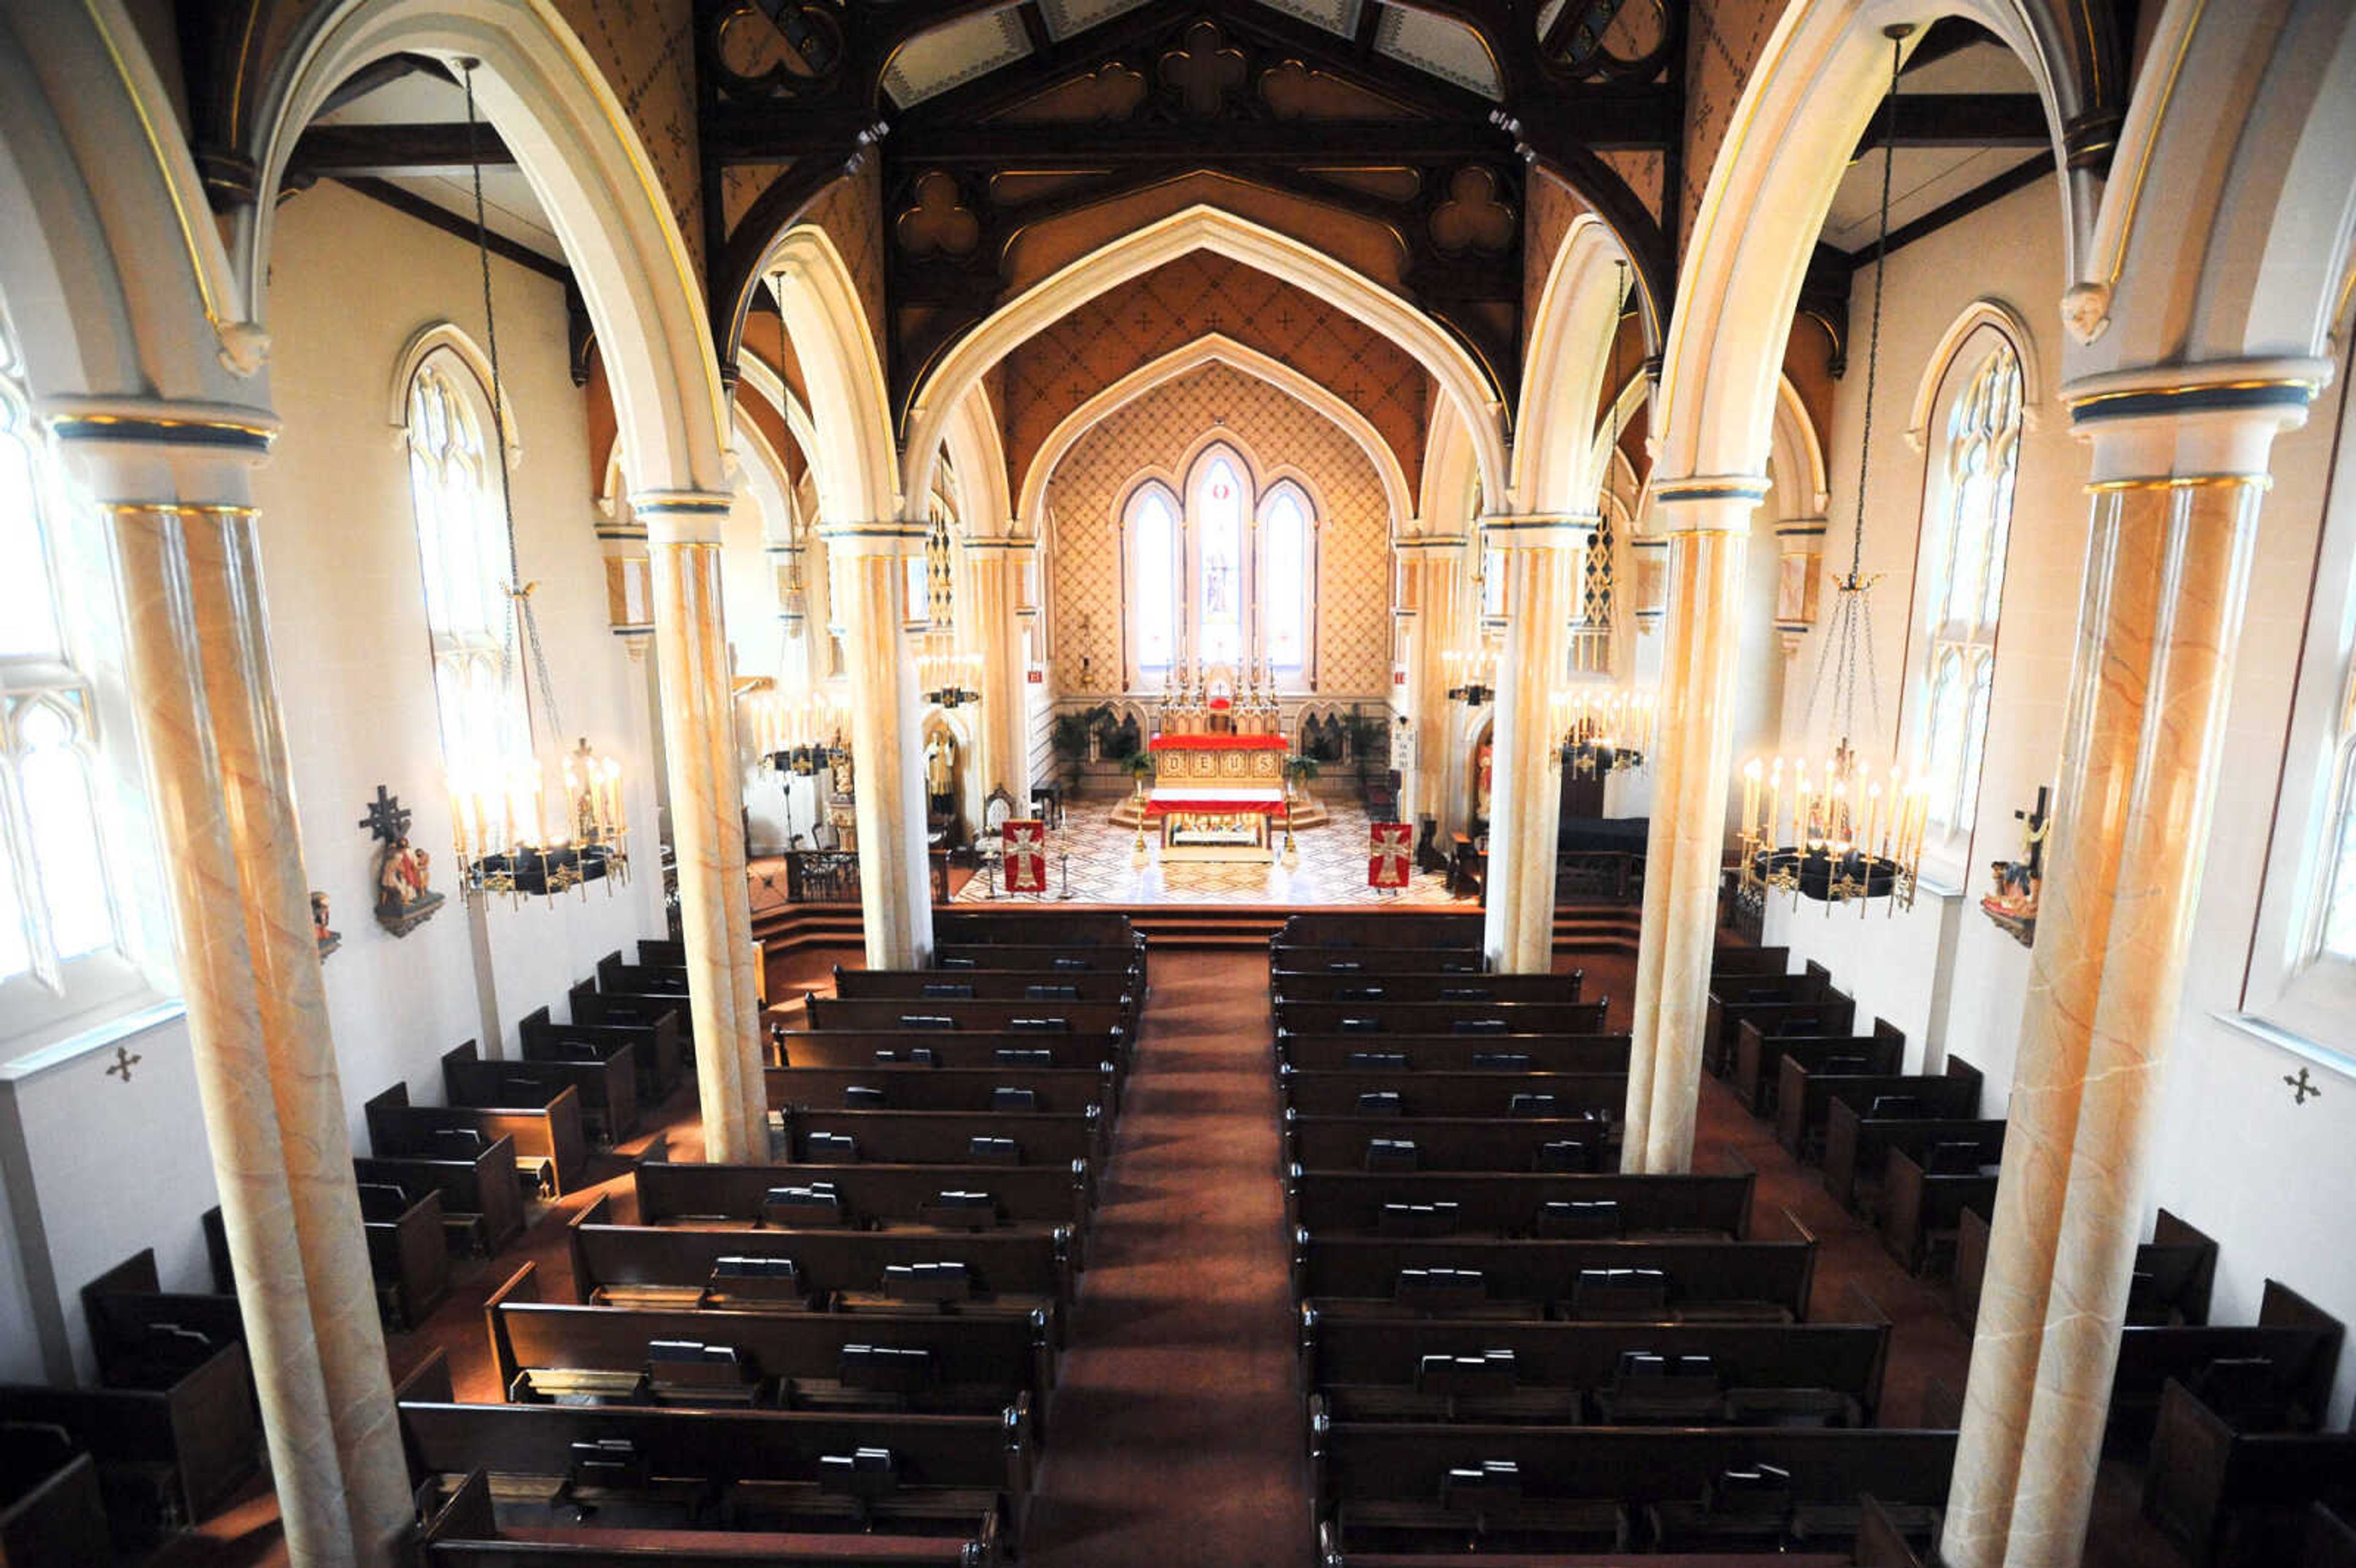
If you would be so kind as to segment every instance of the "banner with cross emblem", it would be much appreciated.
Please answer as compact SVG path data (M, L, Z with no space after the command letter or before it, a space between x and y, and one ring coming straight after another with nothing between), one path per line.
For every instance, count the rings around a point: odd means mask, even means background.
M1009 820L1001 828L1004 888L1008 893L1044 893L1047 884L1046 869L1047 859L1044 823L1038 820Z
M1412 869L1411 824L1398 822L1376 822L1369 824L1370 849L1368 885L1376 890L1397 891L1408 888Z

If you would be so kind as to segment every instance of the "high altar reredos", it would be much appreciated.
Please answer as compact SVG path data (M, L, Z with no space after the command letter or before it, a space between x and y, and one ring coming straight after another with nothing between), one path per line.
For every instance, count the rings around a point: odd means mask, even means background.
M1155 773L1151 791L1128 796L1113 809L1112 821L1124 827L1158 823L1164 860L1245 860L1268 859L1280 832L1323 825L1328 819L1324 807L1299 785L1288 799L1283 769L1290 742L1254 709L1239 717L1223 698L1214 697L1196 705L1181 700L1165 708L1160 731L1147 742Z

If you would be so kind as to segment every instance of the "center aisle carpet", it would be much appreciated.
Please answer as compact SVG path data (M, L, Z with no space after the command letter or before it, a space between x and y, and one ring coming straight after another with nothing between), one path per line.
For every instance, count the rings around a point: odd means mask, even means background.
M1161 1568L1178 1561L1235 1568L1298 1568L1311 1557L1302 1424L1278 1164L1279 1142L1264 955L1158 953L1152 960L1153 988L1122 1110L1053 1414L1047 1457L1024 1556L1031 1568Z

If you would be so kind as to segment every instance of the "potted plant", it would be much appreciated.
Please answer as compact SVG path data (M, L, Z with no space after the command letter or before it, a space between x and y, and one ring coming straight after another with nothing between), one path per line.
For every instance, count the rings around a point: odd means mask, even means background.
M1120 760L1131 776L1136 794L1141 798L1148 791L1156 771L1154 759L1149 751L1140 749L1130 752L1128 755Z

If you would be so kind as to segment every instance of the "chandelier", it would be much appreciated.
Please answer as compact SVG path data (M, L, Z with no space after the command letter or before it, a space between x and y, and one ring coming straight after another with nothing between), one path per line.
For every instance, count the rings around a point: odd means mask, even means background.
M830 694L815 690L803 699L787 699L771 689L750 692L741 701L754 753L779 773L808 777L849 754L842 732L845 710Z
M1903 39L1914 29L1899 23L1883 29L1892 47L1860 454L1849 568L1837 582L1837 599L1812 681L1803 730L1827 694L1837 744L1813 775L1804 758L1754 758L1746 763L1739 837L1742 891L1755 898L1771 890L1831 904L1887 899L1890 912L1912 906L1929 795L1894 765L1882 772L1867 768L1855 747L1857 687L1862 670L1874 731L1881 727L1871 655L1871 591L1880 578L1862 571L1862 545L1890 226L1891 179Z
M1653 688L1583 681L1549 694L1549 731L1557 737L1558 762L1583 778L1642 768L1654 747L1659 700Z
M1498 656L1494 648L1483 645L1470 650L1447 650L1442 653L1443 667L1448 683L1447 699L1474 707L1486 705L1494 699Z
M949 710L981 700L978 687L982 667L981 656L974 653L958 653L943 650L920 654L916 660L924 702Z
M540 759L487 758L471 769L453 766L449 783L461 893L553 896L595 880L626 881L629 866L618 761L596 755L584 737L574 750L558 754L552 768ZM490 378L488 391L508 551L509 615L506 617L499 670L499 689L508 690L519 652L528 655L550 734L564 731L531 602L537 583L525 581L520 572L505 420L505 404L491 278L472 60L463 60L478 265L483 294ZM552 778L560 788L552 803L548 790Z

